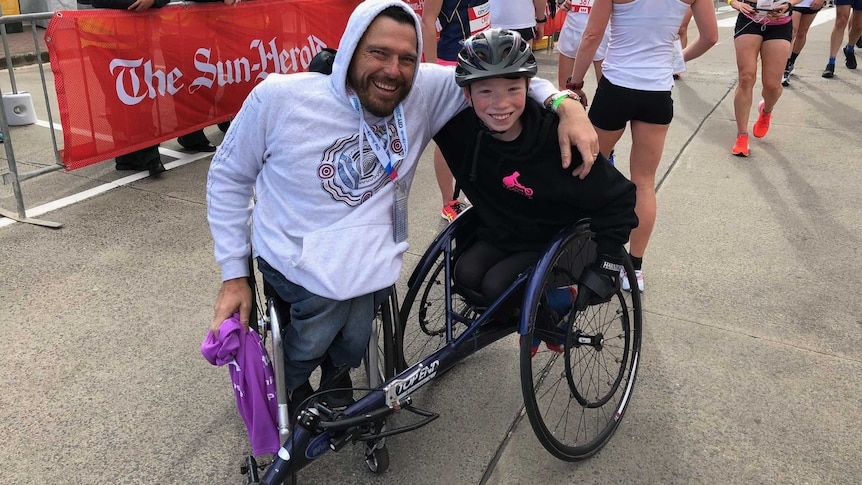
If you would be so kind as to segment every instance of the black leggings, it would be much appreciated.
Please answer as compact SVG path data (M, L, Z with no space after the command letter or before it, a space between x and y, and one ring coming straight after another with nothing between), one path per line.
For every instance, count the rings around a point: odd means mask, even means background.
M482 295L489 303L497 300L518 276L536 262L542 254L536 251L505 252L483 241L475 241L458 260L455 266L454 276L459 285Z

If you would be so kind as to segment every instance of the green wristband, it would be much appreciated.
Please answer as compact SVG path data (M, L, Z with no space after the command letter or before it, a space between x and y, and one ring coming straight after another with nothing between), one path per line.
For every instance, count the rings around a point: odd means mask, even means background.
M561 95L563 96L559 96L557 99L556 98L552 104L552 109L555 113L556 112L559 106L565 99L569 99L569 97L565 95Z

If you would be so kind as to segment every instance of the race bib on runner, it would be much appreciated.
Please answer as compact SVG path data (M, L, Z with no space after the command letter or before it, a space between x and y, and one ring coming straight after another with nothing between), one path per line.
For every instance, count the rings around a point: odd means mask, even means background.
M572 0L571 5L570 11L574 13L589 14L593 6L594 0Z
M471 36L488 29L490 26L490 2L484 2L486 3L469 8L468 15L469 13L469 21Z

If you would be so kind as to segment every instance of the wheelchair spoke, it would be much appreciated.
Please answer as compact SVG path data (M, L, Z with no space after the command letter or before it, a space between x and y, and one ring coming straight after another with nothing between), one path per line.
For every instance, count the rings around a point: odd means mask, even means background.
M402 306L402 320L403 332L402 349L405 368L409 367L447 344L446 325L446 316L447 308L445 296L445 269L442 252L426 278L418 288L408 293ZM461 296L453 292L451 307L454 314L472 319L475 315L473 308ZM464 323L453 322L452 339L457 338L467 327Z

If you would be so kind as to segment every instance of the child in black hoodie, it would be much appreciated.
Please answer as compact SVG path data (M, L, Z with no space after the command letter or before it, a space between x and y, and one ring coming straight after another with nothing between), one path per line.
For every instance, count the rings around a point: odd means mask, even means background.
M456 78L471 107L458 114L434 137L459 185L471 202L478 216L477 241L465 251L455 266L455 279L461 286L480 294L489 302L496 300L520 274L536 262L554 235L567 226L588 217L596 234L598 260L582 274L576 308L607 300L619 287L625 244L638 221L635 211L635 186L602 156L598 156L589 174L582 180L562 168L557 135L558 117L554 111L562 98L552 99L548 110L526 96L528 84L537 71L536 61L528 45L516 31L489 29L466 40L458 59ZM577 166L579 154L573 150L573 166ZM588 272L599 278L586 278Z

